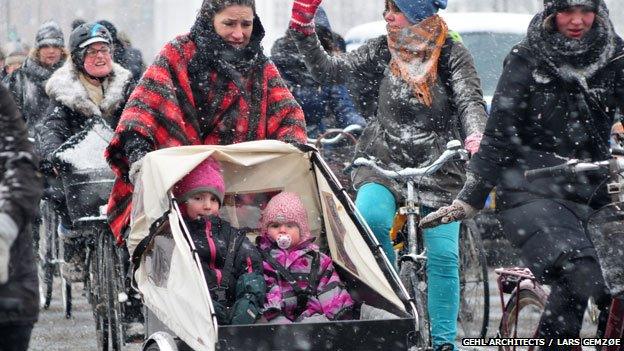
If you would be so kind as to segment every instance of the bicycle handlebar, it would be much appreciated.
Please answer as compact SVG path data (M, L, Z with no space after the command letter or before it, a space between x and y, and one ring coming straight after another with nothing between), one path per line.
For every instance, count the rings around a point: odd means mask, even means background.
M345 133L349 133L358 132L363 130L362 126L356 124L352 124L342 129L331 129L327 130L324 134L331 134L338 133L338 135L332 138L326 138L320 137L320 143L323 145L331 145L335 144L339 142L345 138ZM319 139L308 138L307 141L310 144L314 144L318 143Z
M611 161L581 162L579 160L573 159L561 165L541 168L525 171L524 175L527 180L530 181L536 180L541 178L563 176L574 176L579 173L602 169L609 169L611 166ZM615 161L615 165L618 171L624 170L624 159L612 159Z
M465 161L468 160L468 153L465 149L461 149L461 143L457 140L452 140L447 143L447 148L440 157L428 166L417 168L405 168L399 171L396 171L384 169L379 166L372 160L360 157L355 160L352 165L354 167L368 167L374 170L379 174L389 179L413 178L430 175L437 171L447 162L455 158Z

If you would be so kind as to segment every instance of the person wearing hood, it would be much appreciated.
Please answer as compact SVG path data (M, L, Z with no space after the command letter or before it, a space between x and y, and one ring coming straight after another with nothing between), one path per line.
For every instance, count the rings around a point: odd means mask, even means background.
M366 121L357 110L345 85L324 85L316 82L307 69L302 56L298 50L294 38L289 34L276 40L271 50L271 60L275 63L293 95L301 106L305 114L308 137L315 138L326 131L327 127L342 128L355 124L365 127ZM323 9L319 8L315 16L315 22L319 38L325 50L331 53L340 51L338 47L327 16ZM326 125L328 121L331 125Z
M296 322L319 322L333 320L350 319L354 302L341 280L330 257L320 252L319 247L315 244L308 225L307 212L300 197L296 193L282 192L271 199L263 212L261 223L262 235L257 238L257 244L262 254L264 275L268 289L263 317L270 323L284 324Z
M113 138L106 151L106 157L117 177L108 205L109 222L113 232L119 241L123 241L122 232L129 223L133 187L132 179L140 167L142 156L153 150L184 145L223 145L255 140L272 139L302 144L306 142L305 121L302 110L287 88L276 67L264 54L261 46L264 30L255 10L255 0L204 0L196 20L189 33L178 37L165 45L153 64L147 69L129 100Z
M53 21L48 21L41 25L36 35L34 46L22 66L7 77L5 82L20 110L21 114L25 118L30 137L35 137L35 126L41 119L48 105L49 99L45 91L45 84L54 72L61 67L67 58L67 54L64 49L65 43L63 33L59 25Z
M7 77L22 66L26 59L29 51L20 44L16 44L15 47L9 48L8 53L4 60L4 64L0 73L3 85L7 86Z
M481 207L492 187L497 186L497 207L506 237L521 250L523 260L540 282L551 285L551 291L540 321L537 338L578 338L589 296L604 310L609 299L593 245L587 237L584 226L591 213L609 202L603 175L590 173L572 179L562 176L529 181L523 175L527 170L563 164L572 159L598 161L610 159L609 137L616 113L624 107L624 42L615 32L604 0L544 0L544 10L533 18L523 41L515 46L507 57L493 100L492 109L480 150L470 161L467 182L453 204L423 218L421 226L428 227L469 217Z
M132 72L133 79L138 82L145 69L142 53L136 48L126 45L120 40L118 31L114 24L106 20L97 21L106 27L110 32L113 42L113 60L125 68Z
M464 140L466 149L473 153L477 150L486 119L485 104L473 60L467 49L449 33L448 26L436 12L447 5L447 0L386 0L384 18L387 23L388 34L369 41L355 51L332 57L323 50L318 40L313 19L321 0L295 0L289 29L309 69L317 80L325 84L343 84L350 76L367 76L378 91L377 113L369 122L357 144L356 156L373 157L387 168L425 167L429 165L442 154L448 141L460 138ZM427 252L428 302L433 349L453 349L456 335L459 304L459 257L458 252L459 224L452 224L423 232ZM379 241L390 261L394 263L395 255L389 233L399 203L404 199L404 185L383 178L370 169L357 168L352 175L353 183L357 190L356 205ZM418 202L425 213L449 204L460 189L465 179L463 167L450 162L439 172L431 176L419 178Z
M0 204L0 350L9 351L27 351L33 324L37 321L39 312L39 301L38 282L30 227L33 217L37 210L41 193L41 177L37 171L37 161L28 138L26 126L10 93L5 87L0 85L0 165L1 183Z

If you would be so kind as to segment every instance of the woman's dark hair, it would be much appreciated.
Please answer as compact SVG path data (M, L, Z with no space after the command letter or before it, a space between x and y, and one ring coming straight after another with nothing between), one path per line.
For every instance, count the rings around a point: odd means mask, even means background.
M316 28L317 35L321 44L325 50L325 51L329 53L333 52L335 48L334 39L332 32L328 29L320 26Z

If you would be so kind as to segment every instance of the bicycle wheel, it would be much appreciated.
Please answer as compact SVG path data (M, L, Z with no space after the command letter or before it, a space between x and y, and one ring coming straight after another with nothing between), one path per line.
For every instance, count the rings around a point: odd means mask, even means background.
M517 338L531 338L535 337L539 324L540 319L545 307L545 303L534 291L527 289L521 289L516 297L515 291L505 307L499 329L499 334L501 338L512 338L517 331ZM510 351L514 348L510 346L500 346L499 350ZM533 347L529 347L528 350L533 350ZM518 315L516 324L516 312Z
M106 277L104 284L106 292L107 314L109 325L109 333L111 345L111 350L117 351L122 349L123 343L123 330L121 320L121 308L118 296L117 280L119 276L117 268L118 257L112 240L113 236L108 230L104 229L97 234L102 237L103 249L105 253L104 265L103 269Z
M431 344L430 337L430 326L427 305L427 286L426 281L418 277L422 275L417 272L414 262L410 261L405 261L401 263L399 276L403 284L413 300L418 314L418 321L417 330L419 337L416 345L417 349L425 349L429 348Z
M90 283L93 296L93 309L95 320L97 341L98 351L105 351L109 350L109 331L108 308L106 284L107 278L105 268L106 254L102 236L96 236L94 246L94 255L92 258L91 275L93 278Z
M475 222L471 220L463 221L460 231L459 247L460 269L460 308L458 318L460 329L459 333L460 337L475 338L484 338L487 334L489 315L490 302L488 276L485 251L479 230Z

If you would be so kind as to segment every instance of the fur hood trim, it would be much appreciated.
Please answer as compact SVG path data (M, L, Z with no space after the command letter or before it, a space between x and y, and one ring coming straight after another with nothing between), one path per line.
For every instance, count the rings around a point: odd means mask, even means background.
M75 68L71 60L69 60L51 76L46 85L46 92L50 98L66 106L75 112L88 116L98 116L106 118L110 118L125 102L125 90L132 78L132 73L116 63L113 63L113 73L108 79L108 89L105 91L104 98L98 107L92 100L90 100L86 89L79 80L79 73Z

